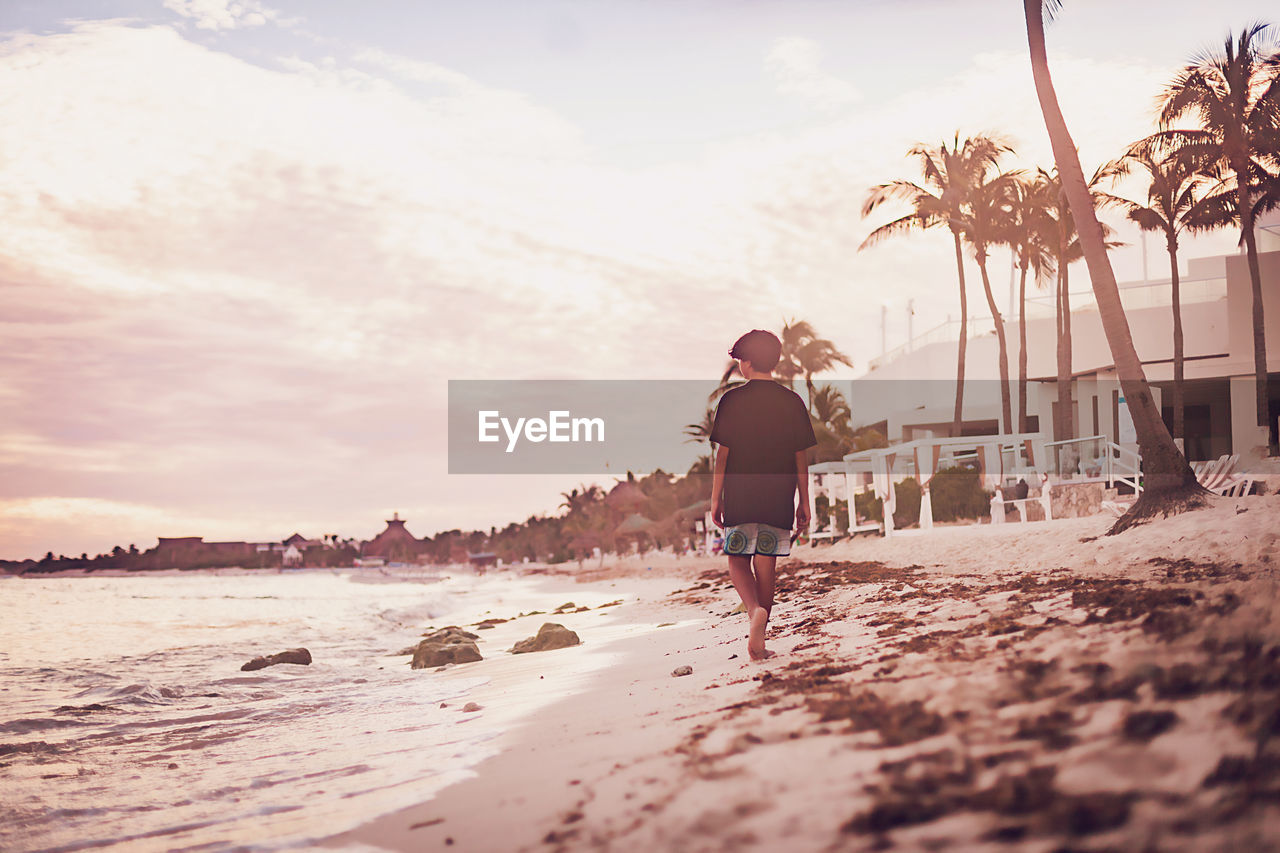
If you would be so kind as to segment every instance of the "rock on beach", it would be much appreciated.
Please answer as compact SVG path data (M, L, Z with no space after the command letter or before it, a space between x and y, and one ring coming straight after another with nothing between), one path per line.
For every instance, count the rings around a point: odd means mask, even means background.
M513 654L517 654L557 649L578 645L582 642L576 633L557 623L544 623L535 636L517 642L511 650Z
M256 657L242 665L241 671L254 671L279 664L288 663L302 665L309 665L313 662L310 652L305 648L296 648L272 655Z
M413 653L411 668L416 669L431 668L453 663L477 662L483 659L475 642L479 636L456 626L450 626L426 635L419 643Z

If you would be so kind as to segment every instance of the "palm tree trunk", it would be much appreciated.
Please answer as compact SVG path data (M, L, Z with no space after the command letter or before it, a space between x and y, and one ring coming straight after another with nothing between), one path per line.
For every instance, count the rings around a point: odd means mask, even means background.
M1073 437L1071 380L1071 361L1069 345L1069 299L1067 295L1069 284L1069 272L1065 258L1066 252L1063 248L1058 265L1056 304L1057 330L1056 353L1056 372L1057 412L1054 436L1054 440L1065 440Z
M1026 282L1028 271L1028 264L1023 263L1021 267L1019 289L1019 366L1018 384L1019 394L1019 409L1018 426L1019 432L1024 433L1029 432L1027 398L1028 376L1027 343L1025 309L1026 301Z
M1073 355L1072 322L1069 277L1069 267L1065 267L1063 271L1063 356L1066 375L1065 392L1066 390L1067 405L1064 410L1064 422L1066 426L1066 437L1074 437L1077 427L1075 421L1074 397L1071 383L1074 370Z
M1167 245L1171 267L1171 306L1173 314L1173 367L1174 373L1172 402L1173 414L1173 429L1172 434L1175 439L1183 438L1184 456L1186 450L1184 420L1184 342L1180 303L1180 284L1177 260L1177 244L1176 235L1171 232L1167 234Z
M1245 171L1243 167L1235 170L1237 179L1237 202L1250 273L1252 300L1252 322L1257 414L1256 419L1258 427L1269 428L1269 412L1267 386L1268 377L1265 340L1264 310L1258 258Z
M986 300L994 322L998 345L999 370L1003 426L1002 431L1013 432L1013 425L1009 381L1006 336L1002 319L994 298L989 279L985 253L978 255L978 262Z
M967 297L960 232L957 226L952 225L951 229L953 236L960 292L960 324L957 359L957 374L954 413L951 434L957 437L961 435L963 422L963 402L965 367L967 343Z
M1059 107L1049 69L1045 44L1041 0L1023 0L1029 48L1035 86L1060 175L1076 224L1100 315L1137 435L1144 472L1144 490L1138 501L1111 529L1117 533L1147 517L1202 505L1204 492L1166 429L1151 394L1120 299L1114 273L1110 265L1104 239L1074 144Z

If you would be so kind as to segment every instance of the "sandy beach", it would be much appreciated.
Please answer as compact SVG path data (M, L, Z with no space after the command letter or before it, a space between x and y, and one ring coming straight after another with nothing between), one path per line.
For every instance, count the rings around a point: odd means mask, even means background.
M1184 850L1273 849L1280 841L1278 734L1280 730L1280 631L1274 551L1280 528L1280 496L1217 500L1212 507L1107 538L1104 517L1000 527L970 527L801 549L780 565L779 599L768 639L777 656L759 664L746 661L744 619L719 561L703 560L646 568L638 562L581 573L584 587L629 591L612 618L639 627L593 639L591 610L564 621L583 635L583 647L486 661L437 675L489 675L494 681L477 694L484 714L503 714L502 704L548 671L574 667L574 654L605 653L613 656L570 697L540 710L505 734L500 753L430 800L329 840L329 846L354 850L713 849L1139 849Z

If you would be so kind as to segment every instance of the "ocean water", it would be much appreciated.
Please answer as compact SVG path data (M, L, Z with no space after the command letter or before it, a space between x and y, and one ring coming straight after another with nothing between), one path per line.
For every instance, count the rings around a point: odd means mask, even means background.
M349 574L309 571L280 574L184 574L0 580L0 850L208 850L297 848L396 809L424 800L495 751L496 728L457 708L486 679L411 670L396 653L442 616L478 610L501 583L506 604L520 597L522 580L464 577L371 583ZM301 646L310 649L314 664L240 672L240 665L254 656Z

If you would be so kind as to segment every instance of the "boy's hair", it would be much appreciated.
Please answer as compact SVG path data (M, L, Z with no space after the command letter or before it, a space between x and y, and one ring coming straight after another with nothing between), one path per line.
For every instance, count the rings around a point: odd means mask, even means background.
M777 366L781 355L782 345L778 337L769 331L757 329L745 334L737 340L728 353L732 358L749 361L754 369L761 372L770 372Z

